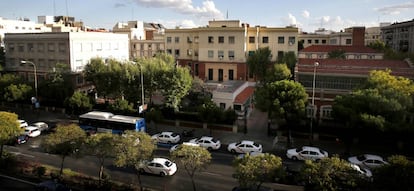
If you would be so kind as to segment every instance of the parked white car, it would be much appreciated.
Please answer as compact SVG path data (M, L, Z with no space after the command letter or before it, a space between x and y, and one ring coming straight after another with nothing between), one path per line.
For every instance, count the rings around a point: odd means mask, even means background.
M43 122L34 122L36 123L32 123L31 126L37 127L41 132L46 131L50 130L49 129L49 125L47 123Z
M176 173L177 169L177 165L169 160L164 158L155 158L150 161L144 161L144 162L140 164L140 172L143 172L152 174L156 174L162 176L166 176L166 175L170 176Z
M21 128L24 128L28 126L28 123L24 120L19 119L18 121L19 123Z
M358 172L362 175L366 177L366 178L370 178L372 177L372 173L369 169L358 166L358 165L350 163L352 164L350 164L351 168L352 168Z
M27 127L25 127L24 135L26 135L30 137L36 137L40 135L41 133L41 132L37 127L29 126Z
M244 140L243 141L235 143L233 143L229 144L227 150L232 153L245 153L258 152L262 152L262 145L259 144L252 141Z
M173 143L175 144L179 142L180 140L180 135L176 133L172 132L162 132L157 134L156 134L152 136L152 139L156 140L159 143L166 143L170 144Z
M317 147L305 146L301 147L287 150L286 156L290 159L295 160L312 160L317 161L323 158L328 157L328 152L321 149Z
M185 142L181 144L177 144L171 147L169 151L171 153L176 150L181 146L183 145L194 146L200 146L200 145L193 143L187 142Z
M196 138L189 140L190 143L194 143L200 145L202 147L206 148L208 150L216 150L220 149L221 145L221 143L220 141L215 139L212 137L206 136L204 136L200 138Z
M355 164L359 166L370 168L375 168L383 165L388 164L381 156L370 154L364 154L362 155L349 157L348 160L350 163Z

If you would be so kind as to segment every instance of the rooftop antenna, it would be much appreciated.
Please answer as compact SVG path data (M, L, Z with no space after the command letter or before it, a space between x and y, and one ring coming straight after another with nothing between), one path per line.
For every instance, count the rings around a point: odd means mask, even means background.
M228 8L226 11L226 20L228 20Z
M69 16L68 11L68 5L67 0L65 1L66 3L66 16Z

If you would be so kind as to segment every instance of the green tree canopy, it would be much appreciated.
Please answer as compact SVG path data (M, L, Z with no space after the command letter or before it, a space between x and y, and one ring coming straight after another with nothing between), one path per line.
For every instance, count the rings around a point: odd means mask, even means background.
M352 168L348 162L336 156L328 158L325 158L318 162L314 162L307 159L300 173L302 180L306 183L306 187L310 190L332 191L343 190L354 190L363 186L365 181L367 181L359 172Z
M273 68L269 69L266 74L265 83L269 83L282 80L286 80L291 79L292 75L291 71L286 64L275 64L274 63Z
M345 50L339 49L335 50L334 50L328 53L328 58L343 59L345 59L346 58L345 53L346 53Z
M10 102L17 101L29 100L30 95L35 95L30 93L34 92L33 91L32 87L25 84L21 84L15 85L16 84L12 84L5 88L4 98L5 100Z
M414 85L412 81L406 78L392 76L390 70L385 71L372 71L369 76L367 82L359 89L353 91L352 94L337 96L333 106L333 117L337 120L346 123L348 127L353 127L357 125L361 127L369 127L376 128L383 131L388 130L400 130L409 128L411 126L406 122L405 118L413 114L413 105Z
M409 160L404 156L399 155L395 155L388 158L389 165L385 165L375 170L373 174L374 175L373 180L373 184L376 190L382 191L391 190L408 191L414 189L414 162Z
M171 153L173 159L179 163L181 167L183 167L191 179L193 187L193 190L196 191L196 186L194 180L194 176L196 172L206 168L209 163L211 159L211 155L209 151L205 148L203 147L193 146L183 144L183 145L179 146L176 150Z
M249 73L255 75L260 80L264 78L269 67L271 67L271 60L272 56L271 51L268 46L263 48L258 49L251 55L247 58L247 62L249 70Z
M3 147L5 143L15 136L17 136L23 132L23 130L20 126L19 122L16 120L18 120L18 116L14 113L4 112L5 111L0 111L0 158L2 158L3 154Z
M115 155L114 164L119 167L132 167L135 171L138 178L138 183L143 191L141 180L141 175L140 166L144 160L147 160L151 158L155 149L156 149L156 145L149 135L144 132L139 132L127 130L123 135L119 137L116 143L115 150Z
M240 187L245 188L257 190L261 189L260 188L262 183L268 181L274 181L275 178L279 178L285 175L282 166L282 159L279 157L272 154L266 153L260 154L262 155L250 156L248 153L245 157L237 158L233 161L233 165L235 169L234 177L239 181Z
M93 108L91 107L93 106L89 97L83 93L79 91L75 91L73 95L66 101L67 105L72 109L72 112L75 111L78 113L83 113L84 111L88 111Z
M65 158L69 156L77 156L80 154L79 150L82 146L85 140L86 136L85 131L81 129L78 125L74 124L58 124L54 133L48 134L42 143L46 151L58 155L62 158L61 163L60 172L60 176L62 175L64 162Z

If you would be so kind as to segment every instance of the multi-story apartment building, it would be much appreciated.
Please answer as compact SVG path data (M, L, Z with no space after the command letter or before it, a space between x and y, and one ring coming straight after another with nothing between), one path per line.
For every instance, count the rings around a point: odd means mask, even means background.
M320 29L312 33L303 33L298 36L299 40L303 43L303 47L306 48L313 45L328 45L351 46L364 46L365 42L365 27L350 27L352 28L347 28L343 31L338 32L328 31L324 29Z
M6 33L5 38L6 62L5 71L14 71L28 77L28 81L33 79L34 71L31 65L21 66L21 60L30 61L36 65L38 79L41 80L47 77L47 73L53 70L57 63L63 64L67 65L74 74L78 74L83 70L84 66L90 62L90 59L98 57L104 59L128 60L128 36L124 34L120 34L93 32L60 32L58 33L51 32L47 33ZM84 82L81 75L77 75L77 86L82 86Z
M414 19L412 20L398 23L394 23L390 25L382 27L381 26L382 38L386 45L390 46L393 50L400 52L405 52L414 53Z
M349 93L363 83L367 78L371 70L381 70L390 69L393 75L406 77L410 79L414 79L414 65L408 61L388 60L383 60L383 54L364 46L332 46L328 45L320 46L311 46L300 51L298 63L296 67L296 80L304 86L309 96L309 103L311 103L313 98L315 104L313 108L310 104L308 108L308 113L311 113L312 108L316 109L315 115L319 120L329 119L332 107L335 96ZM327 56L329 52L339 49L345 51L345 59L340 59L330 58Z
M4 37L6 33L27 33L46 32L50 32L51 30L52 29L46 27L42 24L37 24L27 19L19 20L11 20L0 17L0 46L4 48Z
M224 20L222 21L210 21L208 26L188 29L182 29L178 28L165 30L165 49L167 53L174 55L178 65L187 66L191 69L192 75L206 81L214 81L219 82L231 80L248 80L249 76L246 63L248 55L260 48L269 47L273 55L271 59L273 62L284 53L290 51L297 54L297 41L298 29L290 27L284 28L273 28L261 26L252 27L248 24L235 20Z
M119 22L115 25L112 30L113 33L122 34L128 34L129 39L130 41L129 45L130 59L148 57L153 57L157 53L165 51L164 44L165 46L164 37L164 33L165 29L163 25L159 24L142 22L143 21L130 21L126 23Z

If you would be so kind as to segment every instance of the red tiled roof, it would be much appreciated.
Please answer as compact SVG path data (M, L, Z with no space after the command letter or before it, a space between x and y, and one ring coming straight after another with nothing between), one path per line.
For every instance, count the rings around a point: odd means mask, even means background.
M248 99L249 98L253 95L254 91L254 87L249 86L245 88L242 92L237 95L234 101L235 104L244 104Z
M349 46L331 45L313 45L311 46L310 46L301 50L300 52L323 52L328 53L335 50L343 50L347 53L379 53L379 52L371 48L364 46Z
M404 76L413 79L414 77L414 68L410 67L408 63L404 61L394 60L382 60L360 59L311 59L301 58L298 62L297 67L298 73L312 73L314 68L314 63L317 62L319 63L317 70L318 73L337 74L339 75L344 74L368 75L370 71L375 70L381 70L390 69L393 75Z

